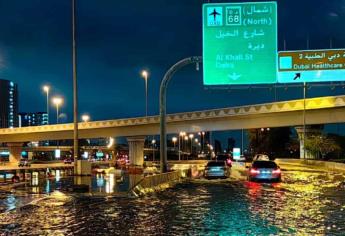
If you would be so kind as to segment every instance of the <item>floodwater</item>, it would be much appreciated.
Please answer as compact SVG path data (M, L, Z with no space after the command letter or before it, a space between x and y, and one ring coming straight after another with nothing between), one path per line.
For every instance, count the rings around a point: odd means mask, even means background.
M110 194L89 196L71 195L60 190L59 180L51 183L48 190L46 183L42 188L50 191L38 190L36 194L22 194L29 189L25 188L11 194L0 192L0 220L0 235L175 235L344 235L345 229L345 186L342 184L345 176L325 172L283 171L283 182L269 184L235 180L196 180L181 183L170 189L141 198L132 198L125 195ZM115 186L120 184L115 181L114 186L110 187L107 178L99 177L92 180L94 192L122 191ZM26 202L28 198L33 200L30 204L18 204L22 201Z

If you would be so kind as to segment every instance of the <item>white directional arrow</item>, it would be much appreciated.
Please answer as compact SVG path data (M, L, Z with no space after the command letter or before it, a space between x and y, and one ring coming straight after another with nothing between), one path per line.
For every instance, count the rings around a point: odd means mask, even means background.
M231 73L233 74L228 74L228 77L233 80L236 80L240 78L241 76L242 75L235 73Z

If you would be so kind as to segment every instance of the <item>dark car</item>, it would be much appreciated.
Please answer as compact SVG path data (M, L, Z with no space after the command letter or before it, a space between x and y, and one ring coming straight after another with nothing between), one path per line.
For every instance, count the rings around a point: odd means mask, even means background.
M266 161L254 161L248 173L248 179L251 181L267 180L276 181L281 181L281 171L278 165L273 161L268 161L264 160Z
M204 177L208 179L211 178L228 178L230 173L230 169L226 163L225 161L209 161L206 166L205 169L204 173Z

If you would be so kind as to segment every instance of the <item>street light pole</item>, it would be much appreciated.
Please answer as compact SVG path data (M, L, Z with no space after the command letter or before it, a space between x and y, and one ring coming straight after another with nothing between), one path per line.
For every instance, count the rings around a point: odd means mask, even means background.
M176 143L177 139L178 138L174 137L172 139L174 146L174 152L176 149Z
M181 160L181 147L180 142L181 136L181 132L179 133L178 142L178 156L180 162Z
M181 60L175 64L166 72L160 85L160 92L159 96L160 100L160 141L161 142L160 147L161 173L167 172L167 150L166 127L166 97L167 87L169 82L176 71L185 66L191 64L197 64L202 62L202 57L198 56L196 56L187 58Z
M77 62L76 47L76 0L72 0L72 53L73 75L73 101L74 125L73 140L74 146L73 150L74 162L74 172L76 175L77 171L77 161L79 152L78 133L78 104L77 83L77 70L76 66Z
M192 151L193 147L192 149L194 135L192 134L189 135L189 136L191 143L190 155L192 159L192 153L193 149Z
M155 160L155 145L156 141L154 138L152 141L153 155L153 163Z
M53 99L53 103L56 107L56 124L59 124L59 107L62 103L63 102L62 98L58 97L54 97Z
M306 133L306 82L304 82L303 85L303 108L304 106L303 113L303 159L306 159L305 147Z
M50 87L46 85L43 87L43 89L46 93L46 104L47 118L47 122L49 125L49 93Z
M202 138L202 146L201 144L202 148L202 151L204 151L205 145L205 132L203 131L201 132Z
M147 118L148 114L148 72L145 70L143 70L142 73L142 75L145 81L145 115Z
M148 115L148 72L145 70L143 70L141 74L145 81L145 117L149 116ZM153 142L153 137L152 140Z
M148 84L147 77L146 75L145 82L145 94L146 100L145 98L146 104L146 113L145 114L147 118L148 114Z
M184 137L184 144L183 144L185 152L184 150L183 160L185 158L185 154L186 154L188 150L187 151L188 147L188 138L187 133ZM187 156L187 161L188 159L188 154Z
M62 103L63 102L62 98L58 97L54 97L53 100L53 104L55 104L56 108L56 124L59 124L59 107ZM59 140L57 140L57 148L59 145Z
M59 104L56 104L56 124L59 124Z
M244 131L242 127L241 134L241 151L243 154L244 142Z
M181 148L183 151L183 144L184 140L183 142L184 136L187 134L183 131L182 130L179 134L179 139L178 137L179 145L179 161L181 161Z

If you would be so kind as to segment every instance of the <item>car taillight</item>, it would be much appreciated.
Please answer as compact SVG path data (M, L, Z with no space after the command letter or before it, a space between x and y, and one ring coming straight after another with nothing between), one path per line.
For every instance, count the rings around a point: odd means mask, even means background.
M233 164L232 163L231 159L227 159L227 164L229 165Z
M259 174L260 174L260 171L256 169L250 169L250 174L254 175Z
M281 170L278 168L276 169L275 169L271 172L274 174L281 174Z

